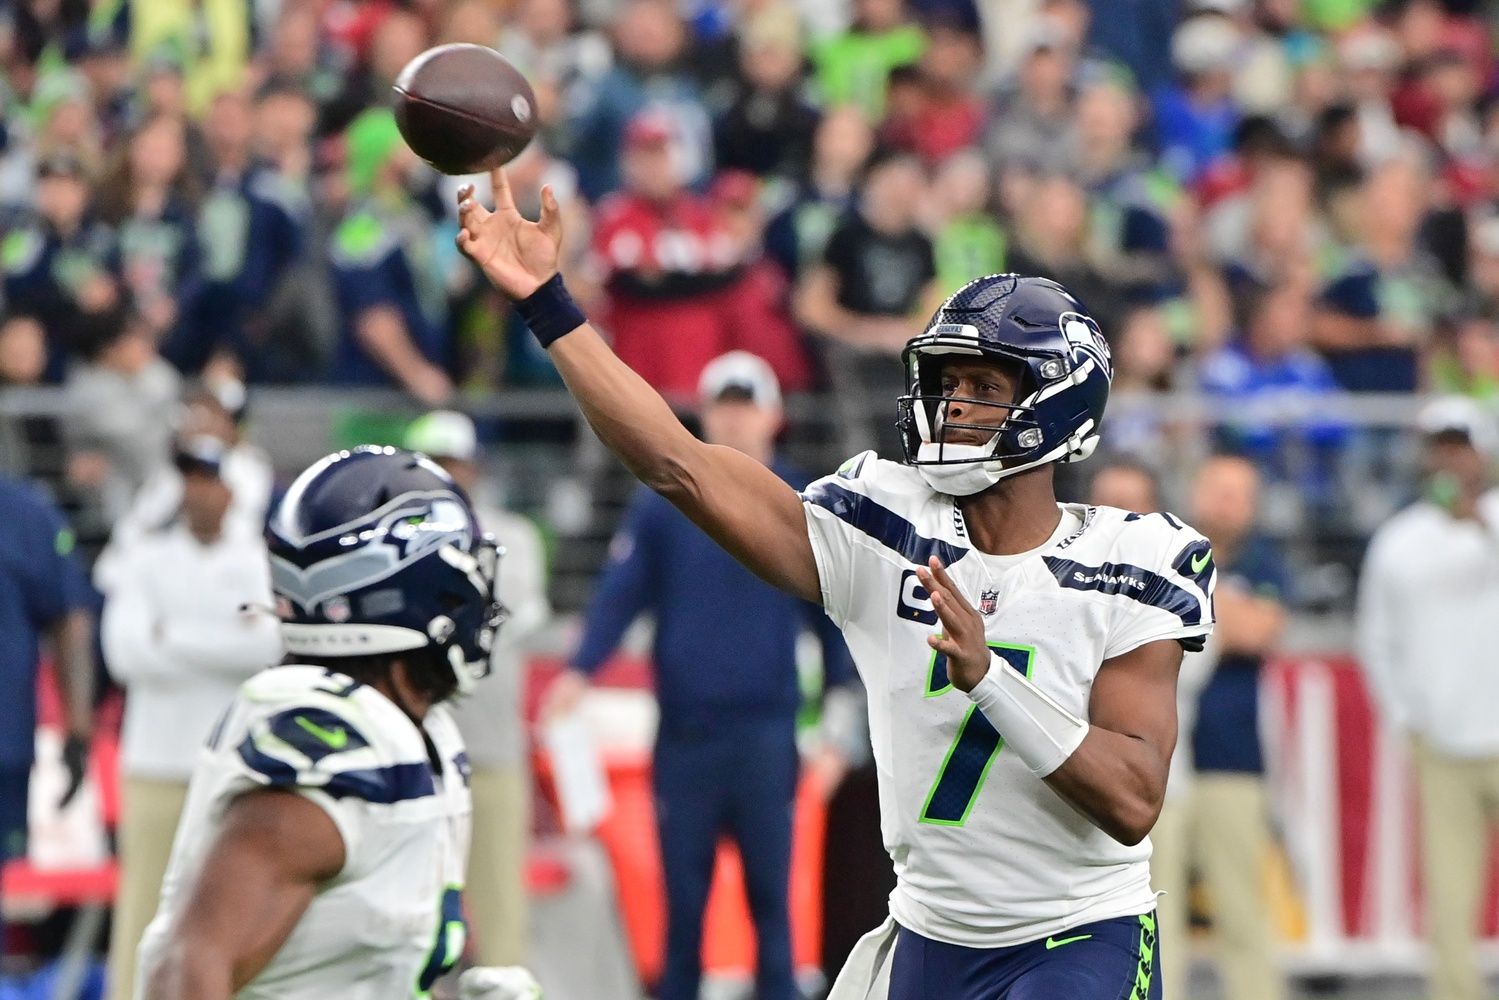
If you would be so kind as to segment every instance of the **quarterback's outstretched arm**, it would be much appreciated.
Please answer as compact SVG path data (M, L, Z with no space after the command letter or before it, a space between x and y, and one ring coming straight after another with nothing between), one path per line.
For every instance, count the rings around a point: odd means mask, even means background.
M459 190L460 231L457 245L502 292L533 312L526 318L547 345L549 354L594 431L643 483L667 498L736 558L767 582L812 602L821 603L818 575L799 494L758 461L730 448L705 444L688 432L658 393L618 358L567 299L557 278L561 236L560 208L550 188L543 188L541 219L535 224L520 216L502 169L492 172L496 204L492 212L477 203L469 186Z
M243 794L228 806L223 824L200 869L185 906L170 931L170 940L155 968L146 970L145 1000L229 1000L270 962L297 924L323 882L336 876L344 865L344 841L327 812L292 791L264 790Z

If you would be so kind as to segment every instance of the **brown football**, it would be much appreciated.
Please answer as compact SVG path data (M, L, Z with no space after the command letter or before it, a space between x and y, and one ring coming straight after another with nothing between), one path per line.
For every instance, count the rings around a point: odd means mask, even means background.
M445 174L463 175L491 169L513 160L533 138L537 128L536 102L532 86L513 65L492 49L475 44L457 43L430 48L406 65L393 85L394 117L405 140L417 155Z

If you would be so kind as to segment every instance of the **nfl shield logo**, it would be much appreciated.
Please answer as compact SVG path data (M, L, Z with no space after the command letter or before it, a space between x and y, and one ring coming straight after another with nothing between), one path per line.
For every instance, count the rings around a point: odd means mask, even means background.
M996 590L989 589L982 592L980 596L979 607L980 612L985 616L991 616L997 609L998 594Z
M348 621L351 616L351 607L348 597L341 595L328 598L324 603L323 608L324 614L331 623L340 624Z

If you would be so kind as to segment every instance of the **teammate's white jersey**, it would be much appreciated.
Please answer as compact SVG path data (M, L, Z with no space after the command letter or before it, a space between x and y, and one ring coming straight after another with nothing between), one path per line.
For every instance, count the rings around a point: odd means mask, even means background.
M986 615L988 639L999 655L1075 715L1087 719L1092 682L1103 662L1154 640L1176 640L1196 650L1212 628L1213 568L1208 540L1168 514L1139 515L1112 508L1062 504L1062 521L1053 537L1033 551L1010 556L990 556L973 549L954 498L934 492L916 470L866 453L806 489L803 499L826 612L841 627L868 692L871 735L879 783L883 837L899 878L890 906L898 923L938 941L973 947L1001 947L1036 940L1085 922L1149 912L1155 905L1148 870L1149 841L1127 848L1102 831L1008 752L988 719L947 680L946 663L926 642L942 626L913 569L938 554L971 604Z
M294 790L327 811L343 838L346 860L342 872L319 891L283 946L256 978L236 995L243 1000L389 1000L424 996L433 981L459 957L465 940L460 897L469 844L470 806L467 758L456 726L443 706L431 708L421 730L381 692L321 667L285 666L265 670L245 683L200 754L175 839L158 911L142 940L137 995L167 942L167 936L233 798L265 786Z

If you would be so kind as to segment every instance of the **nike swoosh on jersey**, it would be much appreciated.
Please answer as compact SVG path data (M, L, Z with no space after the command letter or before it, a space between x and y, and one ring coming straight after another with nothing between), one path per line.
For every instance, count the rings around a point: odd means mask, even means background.
M301 716L297 716L294 721L308 733L321 740L334 750L340 750L347 746L349 739L349 735L346 729L339 727L332 729L325 728L316 724Z
M1212 556L1211 548L1199 556L1195 556L1191 559L1190 566L1194 575L1202 572Z
M1050 950L1080 941L1090 939L1094 935L1088 934L1059 939L1061 940L1050 937L1046 940L1045 946L1047 950Z

